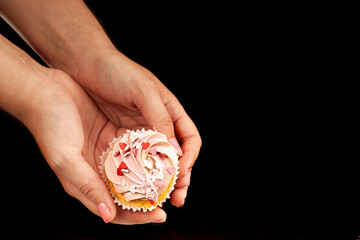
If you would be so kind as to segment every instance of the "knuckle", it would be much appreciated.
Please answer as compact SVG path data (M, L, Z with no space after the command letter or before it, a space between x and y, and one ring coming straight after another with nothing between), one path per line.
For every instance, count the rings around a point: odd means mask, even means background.
M69 187L64 184L62 185L65 192L70 196L75 198L76 196L76 194L72 191L74 190L70 188L72 187Z
M171 118L168 114L168 113L165 112L158 115L156 120L152 123L156 130L164 134L168 137L170 137L174 135L174 131L173 122Z
M85 197L91 201L93 200L93 197L96 190L95 182L93 181L80 185L79 190Z
M68 158L58 157L53 157L49 163L50 166L53 170L55 172L61 175L62 175L67 168L72 164L72 161Z
M176 188L181 188L190 186L190 178L187 178L186 176L184 177L179 179L177 183L176 184Z
M203 143L202 139L199 135L198 140L199 143L198 143L200 147L201 148L203 144Z
M169 113L162 113L158 118L157 123L154 123L162 126L171 127L173 126L173 123L171 117L167 114Z

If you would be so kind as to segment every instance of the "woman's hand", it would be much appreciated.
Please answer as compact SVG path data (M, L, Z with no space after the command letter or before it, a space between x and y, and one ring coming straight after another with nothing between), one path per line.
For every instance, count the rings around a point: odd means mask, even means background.
M64 72L57 70L48 70L47 79L43 79L41 90L36 98L36 110L29 119L23 120L34 136L44 157L59 179L67 193L81 201L90 211L102 217L104 221L123 224L135 224L153 222L163 222L166 218L165 212L159 208L149 212L135 212L123 210L115 205L107 187L98 173L99 157L107 148L110 141L124 132L125 128L119 128L103 114L79 85Z
M86 63L77 76L76 79L85 89L101 110L109 120L119 127L133 129L145 126L149 127L165 134L174 147L178 149L180 160L180 171L179 178L170 199L175 206L182 206L185 200L190 182L191 169L199 153L201 143L201 139L196 127L174 95L149 71L131 60L116 50L108 52L104 51L103 53L98 55L92 63ZM181 142L181 148L177 140L177 139Z

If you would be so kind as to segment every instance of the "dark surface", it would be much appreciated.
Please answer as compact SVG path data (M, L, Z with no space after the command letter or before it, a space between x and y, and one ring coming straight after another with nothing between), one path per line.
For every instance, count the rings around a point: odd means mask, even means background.
M203 140L203 147L192 172L192 180L185 206L177 208L168 203L163 206L168 215L167 223L136 226L121 226L103 223L101 219L91 213L76 200L67 195L59 182L41 155L32 136L22 124L4 112L0 112L1 151L2 173L1 177L3 230L13 235L50 239L148 239L305 239L355 239L359 225L358 188L353 186L358 178L358 172L351 163L354 159L347 150L356 147L338 134L347 127L336 129L336 115L332 111L336 106L337 91L328 91L329 83L323 83L308 76L308 69L304 61L311 61L311 57L303 59L295 42L284 42L281 28L277 31L263 19L228 11L233 7L203 6L180 6L164 8L164 6L111 6L109 1L87 1L92 10L99 19L116 46L125 54L150 70L175 94L197 126ZM1 20L0 25L1 33L42 63L41 59Z

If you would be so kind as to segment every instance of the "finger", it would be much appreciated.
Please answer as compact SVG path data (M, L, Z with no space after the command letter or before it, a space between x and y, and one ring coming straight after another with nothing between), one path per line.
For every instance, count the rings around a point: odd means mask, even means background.
M175 186L176 189L173 192L170 199L173 205L180 207L185 203L185 199L187 195L188 187L190 183L190 176L191 170L198 156L202 142L198 131L195 125L174 95L169 91L164 91L163 98L167 108L170 115L174 121L174 128L176 135L181 141L182 145L183 155L179 160L179 177Z
M181 143L181 147L183 154L180 159L180 177L184 176L187 171L192 167L198 156L202 142L198 131L194 123L186 113L184 109L174 95L170 91L166 91L163 97L169 114L174 121L174 130L175 134Z
M184 205L186 196L187 196L187 191L190 184L191 172L190 170L184 177L177 179L177 181L175 185L175 189L172 194L170 199L172 204L175 206L180 207Z
M71 160L67 159L63 159L61 163L57 162L56 166L52 165L55 172L59 177L66 191L72 196L76 198L84 204L90 211L103 218L104 222L109 222L116 216L116 207L105 183L89 164L81 157L78 157Z
M119 207L118 208L118 213L112 221L112 223L129 225L134 224L141 224L150 223L155 222L153 223L158 223L166 221L166 213L161 208L157 208L152 211L142 212L143 211L138 211L134 212L131 210L124 210Z
M200 142L199 144L199 140L197 137L193 136L183 142L182 146L184 153L184 155L180 158L179 163L179 178L183 178L186 174L190 172L198 156L199 152L199 148L201 144Z
M172 144L175 144L175 140L176 140L174 132L174 126L173 121L168 112L162 100L159 95L154 95L156 94L150 95L145 97L141 105L141 111L145 119L149 126L166 135L168 139L172 139Z
M184 205L188 187L190 184L190 179L192 167L198 155L201 144L201 140L200 140L195 136L191 136L183 142L182 147L184 151L184 155L180 158L179 165L179 173L177 181L174 192L171 196L171 203L175 206L180 207ZM195 146L195 149L192 148Z
M149 125L149 126L157 128L156 129L156 130L166 135L169 139L174 137L174 129L172 120L168 112L161 99L158 95L154 95L150 97L145 97L148 98L143 100L145 101L141 107L141 111L145 119Z
M194 164L199 154L202 143L200 136L194 124L189 117L186 115L179 119L176 123L175 127L176 131L182 140L182 145L183 155L179 161L179 178L181 178L187 174L190 171Z
M190 171L186 173L186 175L181 178L178 178L174 187L175 187L175 189L179 188L188 187L190 185L191 173L191 168Z
M172 192L170 196L170 200L173 205L177 207L181 207L185 204L185 200L187 195L188 186L187 186L180 188L176 189Z

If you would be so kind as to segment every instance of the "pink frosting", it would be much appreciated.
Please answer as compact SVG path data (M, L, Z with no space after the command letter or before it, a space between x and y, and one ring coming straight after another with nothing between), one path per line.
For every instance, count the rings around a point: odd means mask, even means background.
M113 148L109 153L104 164L104 169L107 177L114 185L116 192L123 193L126 201L138 199L150 200L155 202L160 194L166 189L172 177L176 172L178 161L177 151L167 140L165 135L155 131L142 129L142 130L133 131L127 130L125 134L117 139L114 144Z

